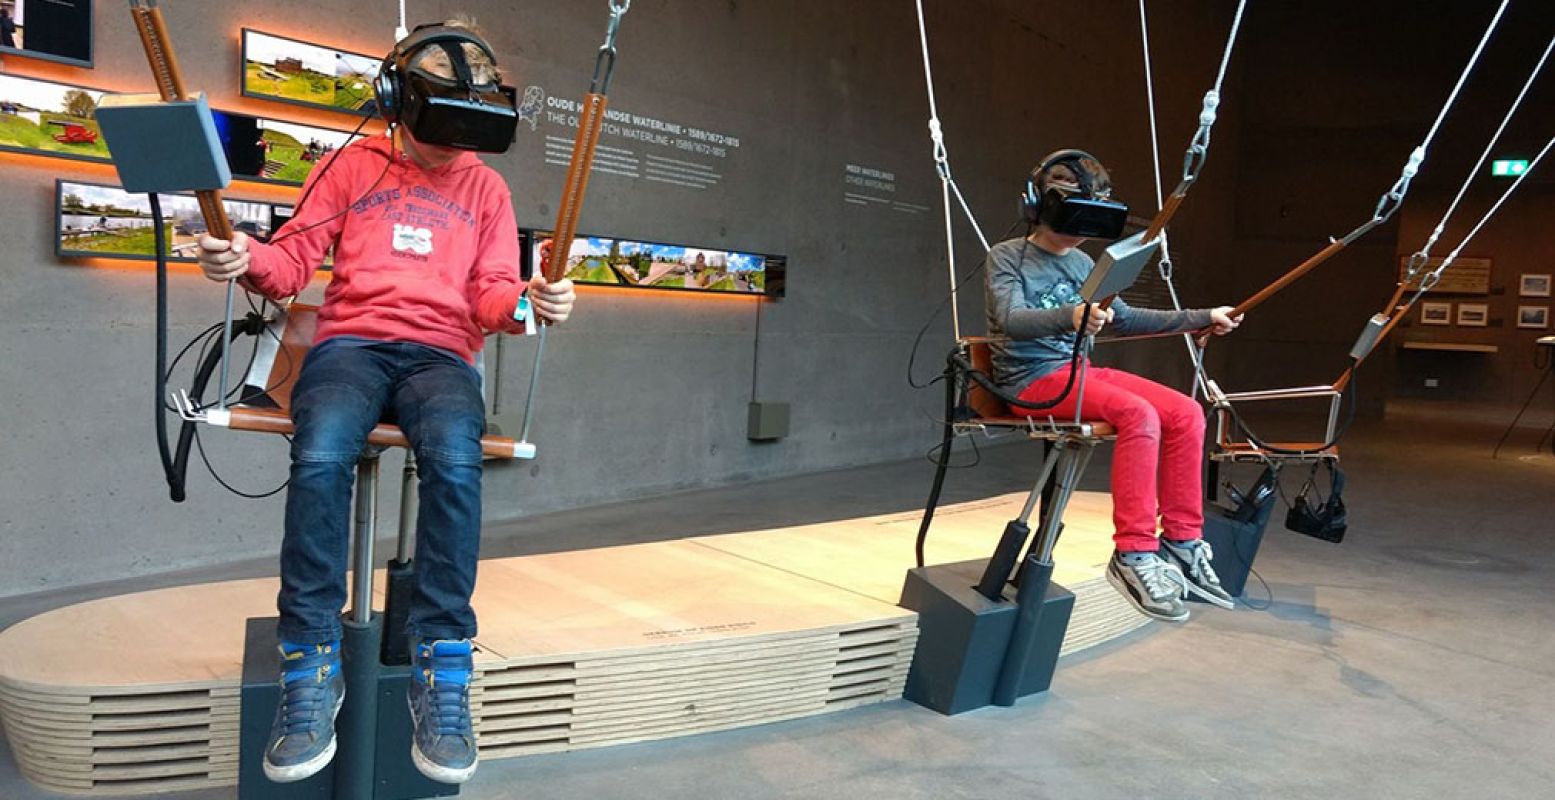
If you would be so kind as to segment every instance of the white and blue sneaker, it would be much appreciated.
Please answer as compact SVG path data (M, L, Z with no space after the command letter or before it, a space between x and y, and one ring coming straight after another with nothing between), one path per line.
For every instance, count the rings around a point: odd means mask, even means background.
M463 783L473 776L477 766L478 754L469 705L469 687L473 672L473 646L469 639L417 642L412 652L412 675L408 698L414 728L411 760L421 773L432 780L452 784Z
M317 773L331 761L336 751L334 723L343 702L345 690L338 641L324 644L306 645L282 642L279 649L281 657L280 699L263 762L263 773L273 782L283 783L303 780Z

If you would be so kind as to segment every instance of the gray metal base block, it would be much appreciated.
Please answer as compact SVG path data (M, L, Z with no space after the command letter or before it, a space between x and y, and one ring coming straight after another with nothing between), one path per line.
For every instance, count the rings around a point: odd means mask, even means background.
M908 570L900 604L919 613L919 637L905 692L907 699L950 716L991 704L1018 613L1013 590L1008 588L1000 602L991 601L973 589L987 565L984 559ZM1051 686L1059 650L1073 609L1074 595L1057 583L1049 583L1031 657L1019 684L1019 697L1044 692Z
M1214 549L1212 565L1224 589L1234 597L1242 596L1272 510L1276 503L1270 502L1253 520L1242 522L1232 519L1219 505L1206 505L1202 538ZM1189 593L1188 599L1201 602L1197 597Z

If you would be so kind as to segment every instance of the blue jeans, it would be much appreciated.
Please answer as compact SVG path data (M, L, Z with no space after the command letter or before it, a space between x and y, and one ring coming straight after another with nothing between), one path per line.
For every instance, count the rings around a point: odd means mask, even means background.
M415 554L416 579L407 627L413 640L473 638L477 622L469 602L476 576L480 527L482 457L480 441L485 425L484 403L476 370L453 353L422 345L341 337L326 340L310 350L293 390L291 408L295 428L282 550L279 637L302 645L322 643L341 637L340 613L345 603L354 470L370 430L381 421L394 421L404 431L417 457L420 479L420 507Z

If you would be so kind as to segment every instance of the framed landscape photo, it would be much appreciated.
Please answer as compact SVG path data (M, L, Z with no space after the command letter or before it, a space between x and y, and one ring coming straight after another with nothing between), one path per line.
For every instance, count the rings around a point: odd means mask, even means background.
M1488 304L1482 303L1460 303L1458 307L1456 324L1460 327L1486 327L1488 323Z
M1519 297L1551 297L1551 282L1552 276L1548 274L1524 274L1520 276Z
M382 60L378 57L348 52L244 28L242 32L243 70L240 93L246 96L369 116L374 113L375 105L372 86Z
M726 293L782 297L786 289L786 257L691 246L582 235L577 235L569 251L567 277L577 282L649 289ZM547 256L551 245L551 233L542 231L525 231L524 269L527 274Z
M1517 327L1527 329L1544 329L1548 327L1549 321L1549 306L1519 306L1518 310Z
M1448 326L1452 324L1452 302L1422 302L1420 320L1422 325Z

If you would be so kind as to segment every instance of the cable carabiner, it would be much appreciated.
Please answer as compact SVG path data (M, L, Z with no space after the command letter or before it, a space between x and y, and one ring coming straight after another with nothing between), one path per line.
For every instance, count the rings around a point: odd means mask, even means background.
M629 8L631 0L622 0L618 3L614 0L609 0L610 16L604 40L598 52L591 81L590 93L606 94L615 64L616 54L616 39L622 18Z
M626 0L618 5L613 0L610 4L610 17L604 42L600 49L614 51L616 38L621 20L629 8L630 0Z

